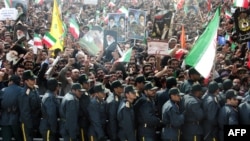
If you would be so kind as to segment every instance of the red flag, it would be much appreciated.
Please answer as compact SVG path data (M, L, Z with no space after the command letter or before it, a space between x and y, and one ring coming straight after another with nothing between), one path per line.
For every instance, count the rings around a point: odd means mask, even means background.
M182 48L185 49L186 47L186 37L185 32L184 25L182 25L182 29L180 39L180 43Z

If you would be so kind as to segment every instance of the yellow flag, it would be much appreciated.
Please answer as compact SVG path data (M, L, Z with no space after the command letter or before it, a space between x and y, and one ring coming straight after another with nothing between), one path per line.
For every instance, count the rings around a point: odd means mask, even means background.
M57 0L54 0L53 10L52 21L51 27L50 30L50 34L56 39L56 43L50 48L50 50L54 50L58 48L62 51L63 51L64 40L63 33L64 33L63 26L61 18L61 14L60 14L58 5Z

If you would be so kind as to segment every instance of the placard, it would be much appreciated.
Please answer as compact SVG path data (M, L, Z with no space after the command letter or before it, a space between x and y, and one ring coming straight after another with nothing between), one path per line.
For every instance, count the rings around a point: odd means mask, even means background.
M165 55L169 55L168 44L167 42L157 41L148 41L148 54L158 54Z
M98 4L98 0L84 0L83 2L84 4L93 5L97 5Z
M4 8L0 9L0 19L1 21L9 19L7 20L16 20L18 15L18 13L17 9L13 8Z

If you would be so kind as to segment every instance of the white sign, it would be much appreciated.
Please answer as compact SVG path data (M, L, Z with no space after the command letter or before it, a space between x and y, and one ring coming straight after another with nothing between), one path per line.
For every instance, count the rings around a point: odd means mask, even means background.
M0 11L0 19L1 21L4 20L8 20L6 19L12 20L16 20L18 16L18 11L14 8L2 8Z
M148 54L158 54L165 55L169 55L168 44L167 42L155 41L148 41Z
M97 5L98 4L98 0L84 0L84 4L85 4L88 5L86 4L93 5Z

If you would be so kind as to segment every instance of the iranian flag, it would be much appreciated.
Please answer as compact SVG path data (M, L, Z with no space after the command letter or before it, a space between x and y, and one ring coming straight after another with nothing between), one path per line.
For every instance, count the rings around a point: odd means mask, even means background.
M5 8L11 8L12 6L12 0L4 0Z
M122 7L118 9L117 13L123 13L127 16L125 17L128 17L128 11L123 5Z
M44 0L35 0L35 4L37 4L42 5Z
M227 19L231 19L232 18L232 14L227 10L225 13L225 18Z
M43 47L42 41L39 35L35 33L34 36L33 40L34 42L34 46L38 48L42 49Z
M49 48L50 48L56 43L56 39L48 32L46 32L42 40L43 43Z
M79 26L76 21L75 19L71 18L69 22L69 30L72 35L75 39L78 39L79 38L80 30Z
M124 53L122 57L117 60L116 62L130 62L130 60L132 52L132 48L129 49Z
M210 74L211 71L214 64L214 60L216 55L216 51L217 35L217 31L219 26L220 18L220 9L218 8L212 20L211 20L203 33L198 39L193 47L190 52L185 59L185 64L189 65L193 67L205 78L207 78Z
M234 6L237 7L248 8L249 3L248 0L234 0L233 3Z

